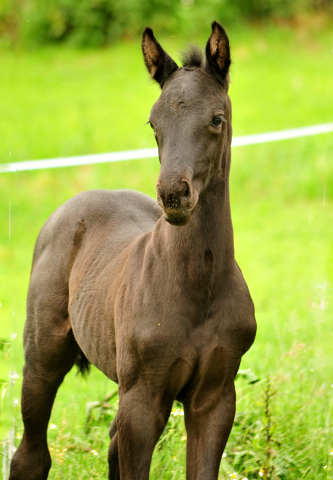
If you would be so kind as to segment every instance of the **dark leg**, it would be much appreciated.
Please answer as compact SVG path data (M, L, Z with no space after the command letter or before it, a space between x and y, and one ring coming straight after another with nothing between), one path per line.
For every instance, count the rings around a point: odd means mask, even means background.
M116 422L117 422L117 414L111 425L109 434L111 441L109 448L108 460L109 464L109 480L120 480L119 464L118 451L118 438Z
M51 460L47 445L47 428L55 396L58 388L62 382L64 377L72 367L74 363L79 350L73 335L68 319L60 318L55 318L53 313L49 326L45 327L39 323L39 328L37 328L37 315L28 317L25 332L25 362L22 392L22 413L24 425L24 432L22 441L12 460L9 480L46 480L51 464Z
M195 409L193 402L189 401L184 404L185 410L185 421L187 432L187 459L186 480L217 480L221 458L233 424L235 413L235 401L236 399L233 379L227 384L225 384L219 399L214 404L203 394L202 398L196 397L196 402Z
M152 456L154 448L167 422L172 406L172 401L161 400L161 398L152 398L149 392L142 388L133 388L123 395L119 391L119 410L117 416L117 438L119 453L119 458L120 476L121 480L148 480Z

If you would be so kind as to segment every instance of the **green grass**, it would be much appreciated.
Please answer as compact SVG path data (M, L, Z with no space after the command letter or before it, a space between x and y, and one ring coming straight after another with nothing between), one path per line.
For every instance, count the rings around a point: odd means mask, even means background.
M243 360L242 369L251 369L261 380L253 385L243 378L237 380L237 417L221 467L221 480L236 472L240 478L258 479L260 469L268 469L267 478L293 480L333 478L333 422L332 306L333 302L333 134L232 149L231 197L235 236L236 257L248 282L256 307L258 334L255 344ZM51 48L30 53L1 50L0 103L0 163L15 161L155 146L150 130L144 126L151 106L158 95L158 88L148 81L142 62L139 40L98 51L81 51ZM1 409L0 438L4 439L13 424L17 437L23 432L18 406L14 406L15 399L19 399L21 378L10 384L10 370L21 374L23 362L22 335L25 313L25 301L34 242L41 225L57 206L76 193L93 188L132 188L154 196L159 167L157 159L0 175L0 336L4 341L0 349ZM232 99L234 136L332 121L333 92L331 85L333 71L331 30L309 27L294 30L269 27L261 30L240 29L230 33L233 56L230 93ZM54 463L49 479L107 478L108 423L116 408L116 400L99 415L97 408L86 426L86 403L102 400L116 387L94 368L87 381L70 372L59 392L51 418L50 445ZM185 433L182 416L172 416L154 454L151 479L185 479ZM163 38L161 42L175 58L184 38ZM268 386L273 394L267 404ZM266 441L269 422L271 441ZM197 39L202 46L207 39Z

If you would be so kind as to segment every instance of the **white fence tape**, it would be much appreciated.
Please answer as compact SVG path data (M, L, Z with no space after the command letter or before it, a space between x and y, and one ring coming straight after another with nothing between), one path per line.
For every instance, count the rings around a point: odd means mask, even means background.
M132 160L149 158L158 156L157 148L149 148L151 149L130 150L126 151L87 155L37 160L24 161L4 164L0 164L0 173L44 169L74 166L103 163L118 161ZM330 123L322 124L286 130L234 137L232 141L232 146L234 147L257 144L320 134L325 133L333 132L333 122Z

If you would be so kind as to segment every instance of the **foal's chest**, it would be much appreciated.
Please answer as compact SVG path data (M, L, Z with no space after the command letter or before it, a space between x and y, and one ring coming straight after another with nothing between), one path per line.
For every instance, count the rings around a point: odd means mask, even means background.
M147 382L162 389L170 390L179 398L184 394L184 390L197 383L199 378L205 378L210 382L223 382L225 378L236 373L241 357L254 341L255 325L252 300L243 285L236 294L222 296L210 301L203 302L199 297L198 301L191 300L189 296L182 297L181 290L175 292L174 298L168 301L157 296L153 289L137 298L126 295L123 298L127 311L130 303L131 316L126 319L121 314L116 321L117 348L122 364L124 382L136 382L138 378L145 378Z

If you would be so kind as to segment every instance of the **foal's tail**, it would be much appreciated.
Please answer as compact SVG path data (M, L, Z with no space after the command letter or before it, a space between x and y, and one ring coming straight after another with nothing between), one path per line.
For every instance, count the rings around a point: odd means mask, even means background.
M90 372L91 368L91 364L82 351L81 349L76 359L75 364L78 368L78 374L81 373L84 377L88 375Z

